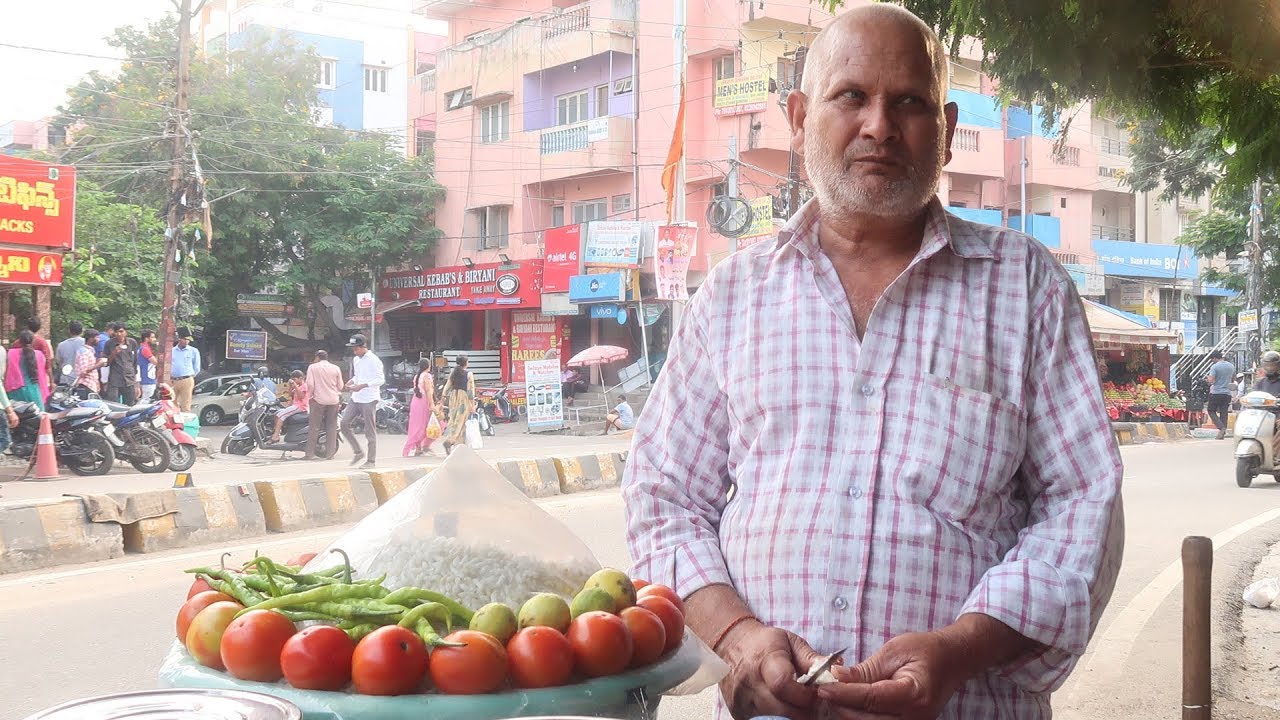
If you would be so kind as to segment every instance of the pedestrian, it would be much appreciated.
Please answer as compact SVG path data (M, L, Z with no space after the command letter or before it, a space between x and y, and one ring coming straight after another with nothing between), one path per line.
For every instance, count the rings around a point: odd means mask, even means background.
M317 459L316 453L319 434L322 428L326 433L326 446L319 449L319 459L332 459L336 453L338 442L338 413L344 385L341 369L336 365L328 361L328 352L319 349L315 354L314 361L309 367L306 374L306 383L309 394L309 423L308 436L303 459L312 460Z
M1228 414L1232 396L1232 384L1236 371L1235 366L1225 359L1223 352L1215 349L1210 355L1210 359L1214 361L1205 380L1210 383L1209 393L1206 408L1211 419L1218 430L1217 439L1227 438L1229 421Z
M623 394L618 394L618 402L606 416L604 431L601 435L607 435L610 429L621 431L631 430L635 425L635 416L634 411Z
M1190 428L1195 429L1201 427L1205 421L1205 407L1208 399L1209 383L1202 378L1197 378L1191 385L1191 389L1188 393L1186 402L1188 413L1188 423Z
M154 397L157 385L156 354L157 347L156 332L147 329L142 331L139 340L139 354L138 358L140 397L140 402L150 402Z
M12 442L11 430L19 425L19 418L12 405L12 401L4 389L4 383L0 383L0 407L5 411L5 422L0 422L0 465L7 464L29 466L29 461L21 461L14 457L4 454ZM0 352L0 377L4 377L7 373L7 352Z
M342 417L340 427L343 437L351 444L354 453L350 464L354 466L366 457L352 429L352 425L357 417L362 417L368 449L367 459L360 468L367 469L375 467L377 437L376 410L380 396L380 389L385 381L383 363L366 345L366 339L362 334L351 336L347 344L353 351L351 379L345 387L352 394Z
M95 349L98 358L108 360L107 344L113 337L119 323L112 322L107 324L105 331L100 332ZM99 369L99 373L100 387L106 388L109 376L109 367L104 362Z
M284 421L295 414L309 412L309 393L305 379L305 374L298 369L291 372L288 389L290 394L290 404L276 412L275 427L271 439L271 443L278 443Z
M35 334L29 330L24 330L19 333L18 341L8 350L4 387L10 398L15 401L23 401L35 403L42 411L45 407L45 401L49 394L49 380L46 357L34 349Z
M871 3L850 7L825 26L809 45L803 82L786 97L793 146L802 159L815 194L774 238L725 258L689 301L632 442L622 490L633 576L670 586L684 599L686 622L730 667L719 687L717 718L770 716L1048 720L1050 695L1078 662L1112 593L1123 550L1122 459L1099 391L1061 392L1097 375L1090 331L1074 283L1046 248L1020 232L952 217L935 197L959 109L947 100L948 51L924 22L898 5ZM830 683L807 687L794 680L823 655L846 649Z
M55 371L57 370L54 361L55 357L52 345L40 334L43 324L39 318L35 317L30 317L26 323L27 329L32 332L34 337L33 350L45 356L45 366L50 373L49 379L53 381L56 377Z
M58 384L68 387L74 386L77 379L75 371L75 366L80 350L84 348L86 343L83 325L78 321L71 321L68 328L69 336L57 345L55 352L56 367L55 372Z
M108 380L106 386L106 400L116 402L131 406L137 402L138 394L138 342L128 336L127 326L122 323L116 323L112 338L108 342L107 350L108 356Z
M427 432L430 421L435 412L434 399L434 374L432 370L432 360L423 357L419 362L418 371L413 380L413 395L411 396L407 439L402 452L403 457L426 455L436 438L430 437Z
M193 391L196 377L202 370L202 361L199 349L191 344L192 336L188 328L181 326L178 330L176 344L172 347L170 378L176 403L182 412L187 413L191 412Z
M72 389L72 394L81 399L88 399L91 394L97 395L101 393L102 388L98 370L106 365L106 360L98 357L95 350L96 344L101 333L95 329L91 328L84 331L84 341L77 354L73 364L72 379L69 384Z
M476 394L474 376L468 369L469 362L467 356L459 356L442 392L443 402L447 407L448 419L443 433L445 454L451 453L454 446L465 443L465 425L476 409L475 398Z

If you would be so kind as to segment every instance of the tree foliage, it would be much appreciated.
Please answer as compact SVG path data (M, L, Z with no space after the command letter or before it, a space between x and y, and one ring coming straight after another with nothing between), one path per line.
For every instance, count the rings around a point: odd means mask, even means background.
M187 172L200 172L211 207L213 236L208 250L203 239L195 243L196 257L185 267L190 314L178 322L203 326L207 335L217 335L237 323L236 296L271 284L279 287L303 310L346 282L367 286L370 269L395 267L426 254L439 236L431 212L444 191L433 179L430 157L404 159L399 137L375 132L354 132L317 123L320 106L315 87L318 58L283 35L249 35L237 46L195 53L190 68L189 114L183 121L195 141ZM175 85L173 62L176 44L175 20L171 17L144 28L121 28L108 40L130 58L115 77L92 74L70 91L60 121L73 129L74 143L60 159L77 164L82 175L122 202L150 207L153 219L161 216L169 203L168 176L175 121L170 109ZM333 320L321 310L309 332L313 338L325 337ZM283 344L299 343L275 328L268 328Z
M1113 114L1152 122L1151 130L1172 146L1183 147L1207 126L1216 145L1234 144L1239 150L1221 167L1225 179L1242 184L1280 163L1280 62L1280 15L1270 0L1087 0L1009 2L1005 0L904 0L901 4L935 27L955 52L963 38L979 38L986 56L983 69L1000 82L1003 92L1011 98L1043 104L1053 113L1091 99ZM817 0L831 12L845 4L844 0Z

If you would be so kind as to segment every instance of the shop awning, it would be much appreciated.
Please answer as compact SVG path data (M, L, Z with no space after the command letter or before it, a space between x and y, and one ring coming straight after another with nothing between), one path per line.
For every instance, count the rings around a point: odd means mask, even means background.
M1109 346L1139 345L1144 346L1169 344L1179 341L1176 333L1152 328L1134 319L1132 315L1086 299L1082 299L1090 329L1096 345L1101 349L1105 349Z
M420 300L411 300L385 301L377 302L375 308L376 316L380 318L391 312L409 307L417 307L421 304ZM369 314L367 309L357 309L347 314L346 319L353 322L367 322L369 319Z

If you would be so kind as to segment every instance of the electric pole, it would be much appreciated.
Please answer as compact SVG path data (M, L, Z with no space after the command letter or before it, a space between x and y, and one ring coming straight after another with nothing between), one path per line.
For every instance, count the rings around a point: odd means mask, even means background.
M181 274L178 264L178 254L183 251L180 235L187 208L185 158L188 152L189 134L187 126L190 41L190 27L193 13L191 0L177 0L178 18L178 34L175 93L172 122L173 142L170 176L170 193L167 212L162 301L160 321L157 333L162 350L157 359L157 382L170 382L171 357L176 327L175 317L178 300L178 284Z
M1256 338L1251 333L1248 348L1248 361L1251 367L1257 367L1260 357L1263 340L1262 295L1264 254L1261 245L1262 195L1262 180L1259 176L1253 184L1253 198L1250 209L1250 240L1248 244L1249 254L1249 273L1247 281L1246 300L1248 309L1257 313L1258 328Z
M789 152L787 211L785 216L789 219L797 213L800 205L800 194L799 158L793 147ZM796 49L796 56L795 60L796 68L793 91L799 91L802 87L802 81L805 68L805 60L807 53L807 47L801 46Z

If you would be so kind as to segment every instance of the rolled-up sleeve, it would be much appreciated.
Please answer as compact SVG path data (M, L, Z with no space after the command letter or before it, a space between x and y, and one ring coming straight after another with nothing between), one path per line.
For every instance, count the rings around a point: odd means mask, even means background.
M1042 649L998 671L1027 692L1050 692L1061 685L1083 652L1111 595L1121 562L1124 529L1121 499L1122 461L1102 399L1090 332L1075 288L1056 276L1034 312L1032 361L1027 373L1026 408L1028 419L1026 452L1018 474L1029 504L1027 526L1001 562L987 571L962 608L961 614L973 612L987 614L1042 645Z
M729 487L727 464L729 424L726 399L716 373L713 348L708 345L706 324L713 291L706 284L688 307L670 346L668 359L638 421L622 485L630 552L634 559L633 576L668 585L684 598L706 585L731 582L720 547L717 529Z

